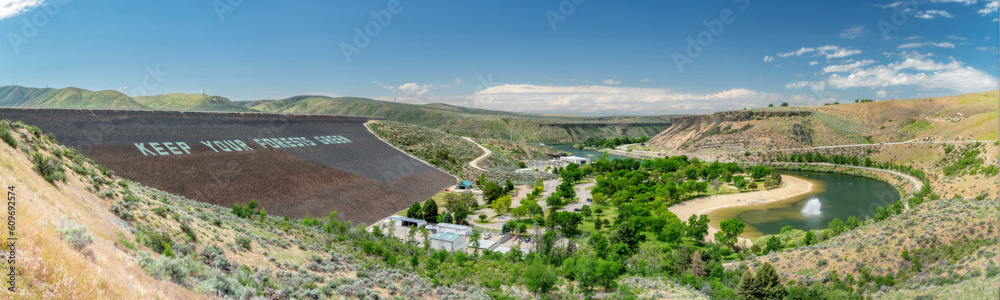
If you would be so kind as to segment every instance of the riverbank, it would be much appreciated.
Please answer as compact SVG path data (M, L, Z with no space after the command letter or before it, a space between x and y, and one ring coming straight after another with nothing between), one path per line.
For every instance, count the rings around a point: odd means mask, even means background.
M754 206L783 200L809 193L814 191L814 185L811 181L797 177L788 175L782 175L782 186L778 188L765 191L711 196L693 199L672 206L668 209L681 219L686 221L690 216L695 215L707 214L714 210L727 207L742 206ZM705 240L710 240L714 239L714 234L719 231L715 224L719 222L710 222L709 233ZM752 242L748 239L740 237L739 240L740 244L745 242L747 246L751 246Z

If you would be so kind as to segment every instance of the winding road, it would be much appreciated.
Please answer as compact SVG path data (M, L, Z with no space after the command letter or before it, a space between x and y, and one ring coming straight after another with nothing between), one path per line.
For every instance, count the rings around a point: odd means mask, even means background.
M484 159L489 156L492 152L492 151L471 139L471 138L467 137L463 137L463 138L476 145L484 151L484 154L476 158L469 162L469 165L474 168L482 171L486 171L485 169L478 166L478 163L483 159Z

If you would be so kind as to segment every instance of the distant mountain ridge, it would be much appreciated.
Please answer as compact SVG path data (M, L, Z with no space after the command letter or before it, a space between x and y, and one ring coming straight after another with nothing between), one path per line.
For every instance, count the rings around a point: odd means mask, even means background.
M108 108L141 109L148 108L129 96L113 90L93 91L72 87L60 89L46 88L31 88L19 86L2 86L0 90L0 106L15 107L54 107L77 108Z
M653 136L666 129L671 123L672 116L624 116L606 117L560 116L507 112L463 107L437 103L417 105L352 97L296 96L279 100L265 100L238 102L242 106L265 112L324 114L370 116L379 116L390 120L433 128L459 135L483 138L511 139L532 142L557 143L569 143L593 137L603 138Z
M439 103L423 104L408 104L354 97L335 97L304 95L275 100L264 100L235 102L225 97L212 95L175 93L162 95L130 97L120 92L111 90L93 91L72 87L58 89L15 86L0 87L0 106L16 107L139 109L199 111L266 112L366 116L378 116L390 120L433 128L455 134L480 138L494 138L547 143L571 143L594 137L603 138L653 136L666 129L671 123L672 116L628 116L594 117L519 113L464 107Z
M141 96L133 98L140 103L153 109L172 110L187 110L210 111L255 111L239 105L224 97L202 94L193 94L173 93L171 94L148 96Z

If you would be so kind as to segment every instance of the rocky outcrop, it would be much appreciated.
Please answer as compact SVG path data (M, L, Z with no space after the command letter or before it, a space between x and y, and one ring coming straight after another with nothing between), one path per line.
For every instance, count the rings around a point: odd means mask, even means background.
M787 111L762 111L742 110L736 111L717 112L712 114L677 117L672 119L673 124L666 130L659 134L650 141L652 145L666 149L677 149L683 147L694 147L687 150L703 148L709 145L691 145L697 143L705 142L709 144L724 144L737 141L724 141L711 138L720 134L739 134L754 125L750 124L734 131L730 130L721 130L724 126L719 124L779 118L800 117L810 116L812 112L807 110ZM795 124L794 139L804 144L812 144L812 138L809 130L800 124ZM737 144L743 144L745 149L748 145L760 144L747 139L741 139Z

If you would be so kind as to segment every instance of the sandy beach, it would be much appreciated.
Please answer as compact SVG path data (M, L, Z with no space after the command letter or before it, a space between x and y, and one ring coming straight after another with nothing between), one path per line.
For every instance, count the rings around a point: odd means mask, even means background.
M753 206L782 200L794 197L811 192L813 189L813 183L807 180L787 175L782 175L782 187L765 191L711 196L693 199L670 207L670 211L674 213L683 221L687 221L691 215L696 215L707 214L713 210L721 208L737 206ZM706 237L706 241L714 240L714 233L720 230L714 225L710 225L709 233ZM750 240L740 237L738 242L742 244L745 242L747 246L753 246Z

